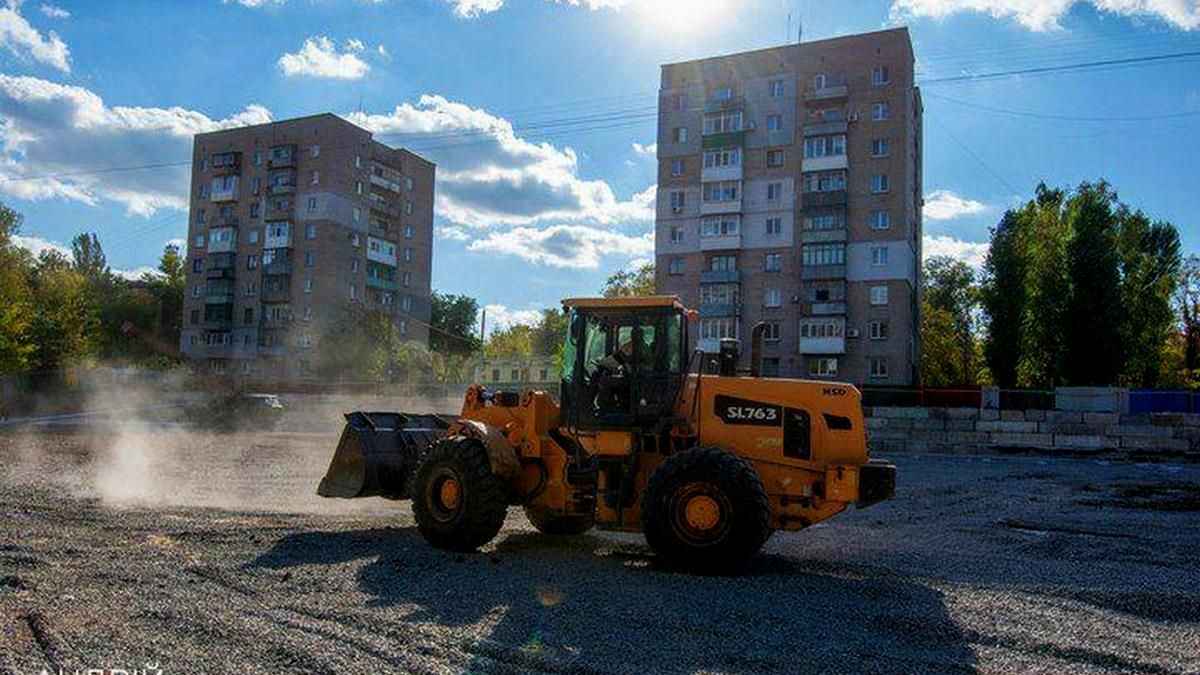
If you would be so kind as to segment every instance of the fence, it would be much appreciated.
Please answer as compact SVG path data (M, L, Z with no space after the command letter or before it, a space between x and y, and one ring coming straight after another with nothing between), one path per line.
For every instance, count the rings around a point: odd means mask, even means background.
M1200 391L1132 389L1117 387L1060 387L1052 389L1002 389L994 387L964 388L918 388L865 386L861 388L864 406L872 407L972 408L1017 411L1044 410L1130 414L1169 413L1200 413Z

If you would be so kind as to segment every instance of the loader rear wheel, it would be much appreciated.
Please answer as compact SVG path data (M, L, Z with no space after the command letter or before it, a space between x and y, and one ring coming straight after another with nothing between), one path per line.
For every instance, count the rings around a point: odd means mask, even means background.
M507 504L504 481L492 472L486 449L477 439L463 437L442 439L432 446L416 470L411 492L415 519L424 538L435 547L455 551L471 551L489 542L499 532L506 516Z
M571 536L583 534L592 528L595 522L591 515L563 515L550 513L540 510L524 507L525 514L533 526L542 534Z
M666 567L704 574L726 574L739 572L770 536L770 511L768 498L762 482L754 468L743 458L717 448L699 448L668 457L652 474L643 497L642 520L647 541Z

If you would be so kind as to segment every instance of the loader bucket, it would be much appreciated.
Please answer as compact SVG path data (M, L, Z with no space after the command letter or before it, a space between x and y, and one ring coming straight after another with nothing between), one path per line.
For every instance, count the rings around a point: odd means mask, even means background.
M317 490L318 495L325 497L350 498L378 496L394 499L406 499L408 479L425 450L444 435L450 423L447 419L431 414L412 414L381 412L353 412L345 415L346 423L331 463Z

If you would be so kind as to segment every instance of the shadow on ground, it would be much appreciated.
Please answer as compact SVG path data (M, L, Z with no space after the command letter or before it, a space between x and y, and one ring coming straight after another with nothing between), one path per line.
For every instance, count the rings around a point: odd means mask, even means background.
M373 606L419 606L407 619L457 626L486 625L468 651L473 655L471 670L488 672L506 668L580 672L640 672L691 673L703 670L810 672L854 672L973 671L976 661L966 637L948 616L940 592L889 573L838 569L781 556L759 555L744 577L710 578L665 573L655 569L645 546L592 535L570 538L518 533L501 538L491 552L461 555L430 549L414 528L383 528L354 531L298 533L286 536L249 566L276 569L305 565L333 565L361 561L356 581Z

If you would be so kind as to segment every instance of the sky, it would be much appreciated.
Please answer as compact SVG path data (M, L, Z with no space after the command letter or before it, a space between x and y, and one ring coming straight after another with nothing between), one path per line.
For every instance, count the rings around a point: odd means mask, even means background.
M33 250L65 246L77 232L97 232L113 267L131 276L154 266L164 246L186 237L187 175L192 133L331 111L372 130L382 142L409 148L438 163L433 288L477 297L493 326L529 321L564 297L596 294L609 274L652 259L657 85L660 64L784 44L811 40L902 25L912 33L925 105L925 251L981 264L989 232L1005 209L1027 200L1040 180L1057 187L1105 178L1127 203L1180 228L1186 251L1200 253L1200 189L1196 185L1200 140L1200 0L871 0L847 2L796 0L235 0L9 1L0 5L0 200L24 214L20 243ZM1003 73L1098 62L1119 62L1099 67L1007 75Z

